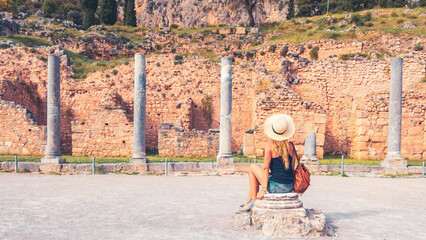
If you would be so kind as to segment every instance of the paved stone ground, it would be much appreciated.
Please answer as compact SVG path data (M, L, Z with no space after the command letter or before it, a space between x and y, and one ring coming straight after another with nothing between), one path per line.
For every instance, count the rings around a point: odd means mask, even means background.
M258 230L232 230L233 209L245 199L248 188L248 176L172 176L88 175L68 175L64 176L27 174L0 173L0 239L268 239ZM339 239L426 239L426 179L393 179L352 177L346 178L338 177L312 176L312 187L301 197L306 208L317 208L323 211L331 224L335 226Z

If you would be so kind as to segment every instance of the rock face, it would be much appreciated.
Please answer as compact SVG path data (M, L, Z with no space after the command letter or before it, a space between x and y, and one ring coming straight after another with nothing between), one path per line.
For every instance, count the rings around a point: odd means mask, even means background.
M19 34L20 27L19 24L16 23L12 21L6 20L8 19L2 19L0 16L0 36L5 36Z
M222 1L212 0L177 0L173 1L161 0L136 0L136 9L138 26L169 26L172 24L176 24L183 28L200 27L210 25L226 24L229 25L237 25L241 23L248 23L248 15L242 4L238 5L234 4L229 0ZM258 4L254 12L255 22L267 22L282 21L286 20L288 5L287 1L275 0L266 0Z
M246 229L249 222L254 228L261 229L264 234L271 237L292 238L312 238L316 237L329 236L333 235L333 231L331 227L327 226L325 217L320 210L310 209L304 209L303 204L299 199L299 195L296 193L288 193L286 194L266 194L262 200L256 201L252 210L251 221L247 220L247 216L236 216L234 219L234 228L239 228Z

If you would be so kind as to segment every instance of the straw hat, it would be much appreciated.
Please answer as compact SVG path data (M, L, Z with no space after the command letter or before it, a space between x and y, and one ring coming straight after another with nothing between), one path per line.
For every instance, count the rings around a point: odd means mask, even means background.
M267 136L273 140L282 141L286 140L293 136L295 132L295 125L293 120L289 115L285 114L277 114L270 117L265 121L264 126L264 131Z

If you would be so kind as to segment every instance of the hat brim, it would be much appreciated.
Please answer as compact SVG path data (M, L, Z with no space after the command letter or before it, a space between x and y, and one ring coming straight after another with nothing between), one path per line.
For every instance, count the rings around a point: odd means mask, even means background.
M294 135L295 131L295 125L293 120L290 115L284 114L277 114L270 117L265 121L264 126L264 131L267 137L277 141L282 141L286 140L290 138ZM283 120L287 121L287 129L285 133L281 135L277 134L274 132L272 127L274 122L278 121L282 121Z

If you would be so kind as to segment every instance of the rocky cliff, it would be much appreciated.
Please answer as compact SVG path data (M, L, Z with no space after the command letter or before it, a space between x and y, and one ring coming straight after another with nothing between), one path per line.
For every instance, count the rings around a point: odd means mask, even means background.
M249 23L248 15L242 4L235 4L235 0L136 0L136 8L138 23L139 26L169 26L176 23L181 28L203 27L203 26L223 24L230 25L238 25L242 23ZM264 22L285 21L288 7L288 0L264 0L259 3L254 11L255 23Z

